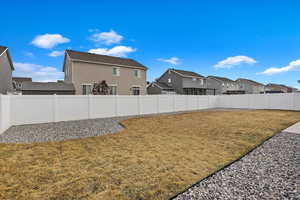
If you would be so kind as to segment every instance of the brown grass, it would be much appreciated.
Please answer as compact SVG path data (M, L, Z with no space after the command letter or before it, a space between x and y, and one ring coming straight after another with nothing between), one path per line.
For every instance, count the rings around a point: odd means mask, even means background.
M300 112L276 111L209 111L192 113L130 119L122 123L128 128L117 134L68 141L17 145L18 144L0 144L0 199L50 199L54 200L71 199L120 199L124 200L161 199L167 199L201 179L221 168L225 165L237 159L271 136L292 124L300 120Z

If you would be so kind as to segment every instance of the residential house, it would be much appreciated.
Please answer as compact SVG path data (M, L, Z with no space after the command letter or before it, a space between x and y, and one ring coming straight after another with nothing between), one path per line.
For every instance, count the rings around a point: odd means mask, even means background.
M266 85L266 93L291 93L293 92L293 88L290 87L282 84L278 84L270 83Z
M172 88L174 92L178 94L193 95L205 95L209 89L208 87L207 89L206 81L205 77L199 74L194 72L170 68L165 72L153 83L152 82L152 87L162 88L161 89L161 93L163 93ZM157 94L156 89L154 92L153 88L148 87L148 94Z
M169 85L165 83L161 82L156 82L158 81L151 83L147 86L147 94L176 94L175 89Z
M8 48L3 46L0 46L0 94L6 94L12 92L13 92L12 77L12 72L14 69L12 60L10 56Z
M265 85L255 81L247 79L241 78L237 79L236 81L239 85L241 90L244 90L246 94L261 94L265 93Z
M207 77L208 87L213 88L215 88L216 94L245 94L245 90L243 90L238 82L235 81L228 78L215 76L209 76Z
M75 93L75 89L73 84L72 83L56 82L36 82L24 81L21 86L20 91L22 94L23 95L51 95L55 94L60 95L74 95Z
M108 85L111 89L109 91L111 95L142 95L146 94L146 77L147 67L132 59L123 58L89 53L70 50L66 50L65 55L63 69L65 76L65 83L73 83L75 88L75 94L79 95L80 94L82 95L91 94L92 90L93 84L105 80Z
M28 77L12 77L12 81L14 90L16 93L21 93L22 86L23 82L32 82L32 78Z

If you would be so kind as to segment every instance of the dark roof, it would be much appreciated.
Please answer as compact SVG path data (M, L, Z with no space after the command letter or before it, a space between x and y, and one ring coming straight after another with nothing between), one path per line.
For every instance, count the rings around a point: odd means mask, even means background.
M182 75L183 76L191 76L203 78L204 76L201 75L197 73L190 71L181 70L175 69L169 69L176 72Z
M2 46L0 46L0 55L7 50L8 59L11 66L11 69L14 70L13 64L12 60L8 51L8 47Z
M239 81L244 81L249 82L255 85L259 85L264 86L264 84L248 79L240 78L236 80Z
M71 60L78 60L90 62L96 62L112 64L118 65L122 65L135 68L147 69L147 67L146 67L140 63L132 59L116 57L112 56L102 55L91 53L68 50L64 51L68 54Z
M23 82L21 91L74 91L75 89L73 84L66 83L48 82Z
M8 48L4 46L0 46L0 55Z
M18 82L32 82L32 78L30 77L12 77L12 80Z
M153 84L159 85L157 86L163 89L167 89L169 90L173 89L174 91L174 88L170 86L165 83L159 82L153 82Z
M235 82L235 81L225 77L213 76L208 76L208 78L212 78L217 79L221 81L234 82Z

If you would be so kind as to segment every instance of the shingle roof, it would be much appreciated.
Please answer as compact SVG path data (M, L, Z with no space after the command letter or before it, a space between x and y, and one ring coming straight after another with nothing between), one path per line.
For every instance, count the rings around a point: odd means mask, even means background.
M255 85L259 85L264 86L264 84L248 79L241 78L237 79L237 81L241 80L239 81L244 81L249 82Z
M169 87L166 83L158 82L153 82L153 84L155 84L159 86L160 88L165 89L171 90L172 88L174 91L174 88L170 86Z
M204 76L201 75L195 72L182 70L174 69L169 69L176 72L182 75L183 76L191 76L203 78Z
M20 90L25 91L25 90L29 91L74 91L75 89L73 84L66 83L48 82L23 82L22 85L22 89Z
M8 59L11 66L11 69L14 70L14 68L12 60L9 53L7 49L8 49L8 47L2 46L0 46L0 55L5 51L7 50Z
M217 79L221 81L234 82L235 82L235 81L225 77L213 76L208 76L208 78L212 78Z
M4 46L0 46L0 55L8 48Z
M27 81L32 82L32 78L28 77L12 77L12 80L18 82L29 82Z
M66 52L69 56L71 60L80 60L90 62L95 62L112 64L128 66L129 67L135 67L143 69L147 69L147 67L146 67L140 63L132 59L116 57L112 56L102 55L92 53L82 52L70 50L66 50Z

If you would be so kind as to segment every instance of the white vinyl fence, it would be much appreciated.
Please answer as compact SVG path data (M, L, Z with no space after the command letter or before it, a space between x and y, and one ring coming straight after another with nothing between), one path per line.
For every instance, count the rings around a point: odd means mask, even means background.
M197 96L187 95L156 95L134 96L92 96L80 95L0 95L0 134L13 125L17 125L52 122L87 119L124 116L163 113L181 111L188 111L220 107L225 108L241 108L264 109L273 109L300 110L300 94L292 93L290 94L272 94L240 95Z

